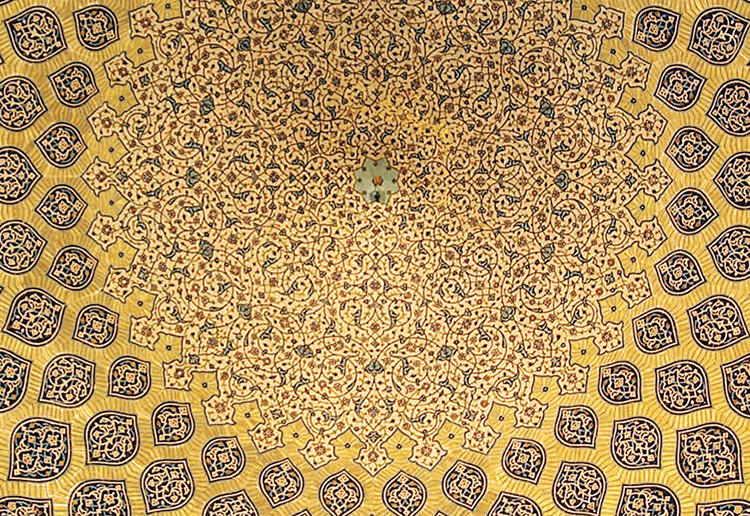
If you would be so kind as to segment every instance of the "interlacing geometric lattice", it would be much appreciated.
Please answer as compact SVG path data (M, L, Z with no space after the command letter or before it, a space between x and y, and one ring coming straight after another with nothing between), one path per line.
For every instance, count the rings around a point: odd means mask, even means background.
M369 0L358 2L295 0L185 0L181 2L38 5L32 0L0 1L0 133L0 278L4 340L0 347L0 450L5 449L6 482L0 482L0 514L99 516L168 513L210 516L427 514L680 516L744 514L744 420L750 416L750 355L747 351L750 266L750 161L741 139L750 133L750 85L744 72L750 6L694 3L595 5L577 0Z

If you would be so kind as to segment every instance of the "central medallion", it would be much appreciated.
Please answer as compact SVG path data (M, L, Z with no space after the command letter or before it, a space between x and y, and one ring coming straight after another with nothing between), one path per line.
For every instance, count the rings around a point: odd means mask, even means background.
M363 166L354 172L356 183L355 189L362 194L368 202L385 204L389 201L390 196L398 191L398 171L391 166L386 158L382 158L374 160L366 158Z

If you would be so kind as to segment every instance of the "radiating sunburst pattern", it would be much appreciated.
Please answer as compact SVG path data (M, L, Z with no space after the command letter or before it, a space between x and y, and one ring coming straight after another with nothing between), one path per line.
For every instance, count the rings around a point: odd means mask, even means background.
M750 354L746 358L750 231L747 218L750 159L741 142L750 131L750 82L745 82L750 7L742 2L590 4L577 1L326 1L186 0L176 3L70 1L60 5L18 0L1 3L0 68L0 263L4 321L0 354L1 464L0 511L9 514L127 515L145 513L222 515L519 514L743 514L745 418L750 417Z

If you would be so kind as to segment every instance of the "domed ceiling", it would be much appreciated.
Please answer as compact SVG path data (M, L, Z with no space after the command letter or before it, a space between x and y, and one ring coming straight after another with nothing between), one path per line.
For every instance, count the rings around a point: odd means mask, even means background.
M0 307L4 321L0 354L0 477L0 515L124 516L158 513L212 516L518 515L719 516L750 514L750 501L742 501L750 406L750 361L745 314L750 313L750 155L743 144L750 131L749 4L742 2L592 2L576 0L313 1L193 0L171 2L1 1L0 68Z

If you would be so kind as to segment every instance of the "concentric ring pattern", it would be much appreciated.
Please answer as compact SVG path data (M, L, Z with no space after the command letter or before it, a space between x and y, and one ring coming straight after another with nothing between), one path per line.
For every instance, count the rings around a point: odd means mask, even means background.
M723 516L750 513L744 493L750 407L750 287L750 158L743 140L750 135L749 3L736 1L594 3L564 0L473 0L335 1L187 0L177 3L0 1L0 300L0 478L0 515L97 516L166 513L181 515L514 515Z

